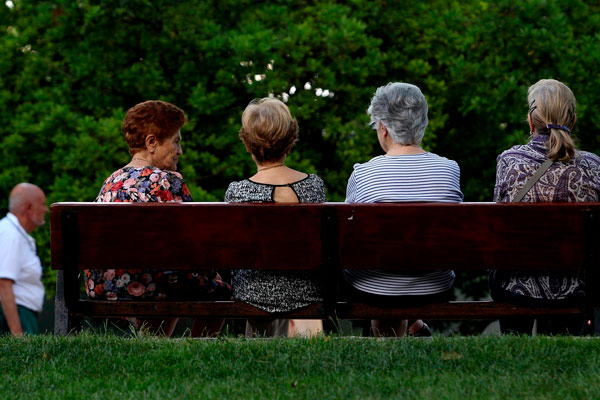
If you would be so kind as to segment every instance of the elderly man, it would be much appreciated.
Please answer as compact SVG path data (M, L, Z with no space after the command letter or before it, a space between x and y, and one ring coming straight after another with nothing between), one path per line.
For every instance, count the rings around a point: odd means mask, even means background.
M45 222L44 218L48 210L44 193L38 186L27 183L20 183L14 187L10 194L9 201L9 213L0 222L0 333L11 333L16 336L26 333L37 334L39 331L37 314L42 310L44 295L44 288L41 281L42 271L40 260L37 255L35 241L29 234Z

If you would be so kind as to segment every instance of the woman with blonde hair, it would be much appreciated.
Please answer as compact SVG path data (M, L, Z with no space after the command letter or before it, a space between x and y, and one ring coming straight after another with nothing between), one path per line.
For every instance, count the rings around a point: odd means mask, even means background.
M285 166L286 158L298 139L298 125L285 103L273 98L264 98L251 101L242 114L242 126L239 136L256 165L257 171L251 178L230 183L225 195L225 202L287 203L317 203L326 201L324 183L318 176L298 171ZM235 298L271 313L286 312L301 308L322 300L320 288L317 277L308 272L288 272L253 270L237 270L232 275L232 284ZM246 327L246 335L290 336L297 335L311 335L322 331L322 320L298 320L274 319L272 320L248 320Z
M528 144L515 146L498 155L494 202L598 202L600 198L600 156L576 149L572 135L577 117L575 111L576 103L574 93L564 84L554 79L542 79L528 89L529 114L527 118L532 138ZM566 273L530 274L494 271L490 276L491 295L496 300L502 300L517 304L538 305L563 303L568 304L576 303L584 294L585 286L582 273ZM583 320L564 319L538 320L538 332L556 334L563 333L580 334ZM502 332L508 333L531 334L533 326L533 319L502 319L500 323Z

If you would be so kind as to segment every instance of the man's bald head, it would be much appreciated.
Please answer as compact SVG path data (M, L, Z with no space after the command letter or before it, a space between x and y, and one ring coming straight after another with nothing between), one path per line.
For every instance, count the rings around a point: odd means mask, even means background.
M36 185L29 183L18 183L11 191L9 198L9 211L17 217L26 231L30 233L36 228L44 224L44 217L47 211L46 201L46 197L43 191Z

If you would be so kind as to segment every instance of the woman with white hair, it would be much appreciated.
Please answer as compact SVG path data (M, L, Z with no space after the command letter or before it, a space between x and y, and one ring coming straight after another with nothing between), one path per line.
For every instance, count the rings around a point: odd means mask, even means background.
M346 203L415 202L462 202L463 196L460 187L460 170L456 162L424 150L420 146L428 121L428 106L425 98L418 87L407 83L390 83L377 89L367 112L370 116L370 126L375 130L381 147L385 153L361 164L356 164L348 182ZM433 303L451 298L454 274L451 270L425 271L408 275L379 271L345 270L344 276L350 296L381 307ZM374 335L401 336L407 331L407 320L371 320ZM430 335L432 331L419 319L408 328L408 334L417 336Z
M551 79L542 79L528 89L529 112L527 119L531 134L529 144L515 146L498 156L494 200L499 202L600 202L600 157L592 153L577 150L571 135L576 121L574 93L564 83ZM495 271L490 276L491 295L496 300L528 305L572 304L582 300L585 288L582 272L571 273L531 274ZM562 334L567 333L578 335L583 329L583 320L579 318L556 318L548 320L538 320L538 333ZM532 334L534 319L500 319L500 330L505 333Z

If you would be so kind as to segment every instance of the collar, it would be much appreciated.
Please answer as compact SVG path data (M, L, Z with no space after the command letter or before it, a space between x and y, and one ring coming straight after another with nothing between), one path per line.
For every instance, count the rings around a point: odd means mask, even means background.
M35 240L32 236L27 233L21 225L17 217L13 214L9 212L8 212L6 216L6 217L17 230L18 230L20 234L24 235L24 236L30 243L35 244Z
M531 139L532 144L533 142L538 143L546 143L549 139L549 135L541 134L539 134L535 136Z
M534 136L529 143L530 146L535 150L545 155L546 155L547 151L546 144L549 139L549 135L540 134L535 136Z

